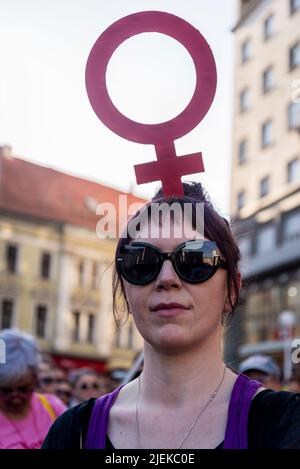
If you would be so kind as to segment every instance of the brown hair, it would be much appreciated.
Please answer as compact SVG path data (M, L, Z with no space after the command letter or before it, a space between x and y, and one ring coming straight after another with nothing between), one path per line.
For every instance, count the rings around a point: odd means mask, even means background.
M209 239L215 241L221 253L228 264L227 273L227 282L228 294L231 310L228 316L232 316L238 299L239 289L237 277L240 254L239 248L232 234L228 221L217 213L212 204L208 195L200 183L195 182L187 183L183 183L184 196L164 196L162 189L158 191L150 202L141 210L146 210L150 213L151 204L155 202L157 204L167 203L169 206L176 202L183 207L186 202L192 205L192 225L195 230L196 210L197 203L204 203L204 236ZM118 301L120 297L123 301L123 306L127 312L126 320L128 318L129 308L125 292L123 279L120 274L116 260L119 255L120 248L132 239L128 234L127 237L120 238L117 246L113 276L113 311L115 319L117 323L121 318L119 314ZM141 211L138 211L132 219L138 217Z

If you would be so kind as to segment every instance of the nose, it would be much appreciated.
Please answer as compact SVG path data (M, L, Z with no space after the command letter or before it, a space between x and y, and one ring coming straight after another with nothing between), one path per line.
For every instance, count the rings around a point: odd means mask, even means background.
M176 273L172 264L171 260L164 260L161 270L155 282L155 289L159 290L166 289L168 290L172 288L180 288L182 284L180 279Z

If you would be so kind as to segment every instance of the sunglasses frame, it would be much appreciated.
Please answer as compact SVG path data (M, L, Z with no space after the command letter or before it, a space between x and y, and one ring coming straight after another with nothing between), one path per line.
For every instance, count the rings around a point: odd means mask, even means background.
M14 388L6 387L0 387L0 395L6 397L8 397L12 395L13 394L17 394L28 395L34 392L34 386L25 385L23 386L19 386Z
M89 384L85 383L82 383L79 387L79 388L81 391L92 390L99 390L99 385L96 383Z
M129 278L124 269L122 257L117 257L117 264L119 269L122 276L128 283L141 286L149 284L153 282L158 276L161 270L164 260L170 260L175 271L179 278L187 283L193 284L197 284L202 283L210 279L217 271L220 268L227 270L228 266L228 263L220 258L220 254L214 255L213 258L213 262L212 269L208 276L207 276L201 280L187 280L184 275L181 274L176 264L176 254L185 246L189 243L198 242L197 241L186 241L180 244L174 251L168 252L164 252L160 251L157 247L151 244L143 242L133 242L133 243L121 246L120 251L125 248L130 246L137 247L148 247L158 255L158 264L159 268L156 274L148 281L133 281ZM213 241L204 241L203 244L208 243L214 243L216 250L218 245Z

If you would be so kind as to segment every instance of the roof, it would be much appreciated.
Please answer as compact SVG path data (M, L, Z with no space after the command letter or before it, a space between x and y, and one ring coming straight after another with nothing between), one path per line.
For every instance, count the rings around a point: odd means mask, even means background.
M240 28L248 17L249 17L256 8L262 4L262 0L247 0L240 2L240 16L236 24L232 29L232 32L236 32L236 30Z
M29 162L20 158L0 154L0 210L21 215L36 217L41 220L68 223L94 230L101 215L96 215L96 205L105 202L112 203L118 209L119 195L124 194L128 196L127 202L128 206L132 203L146 203L145 199L139 198L129 193L119 191L99 183L64 173L54 169Z

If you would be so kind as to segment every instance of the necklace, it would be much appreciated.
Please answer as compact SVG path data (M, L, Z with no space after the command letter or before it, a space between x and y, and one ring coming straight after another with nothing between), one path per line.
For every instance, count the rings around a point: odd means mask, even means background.
M223 382L225 375L226 369L226 365L225 363L223 372L222 377L217 387L212 393L209 398L209 399L194 420L182 439L179 443L176 449L180 449L190 434L203 413L211 402L215 399L218 392ZM138 380L137 400L136 403L136 424L138 444L138 449L142 448L141 447L140 439L139 418L138 412L139 408L139 403L141 384L141 375L140 373Z

